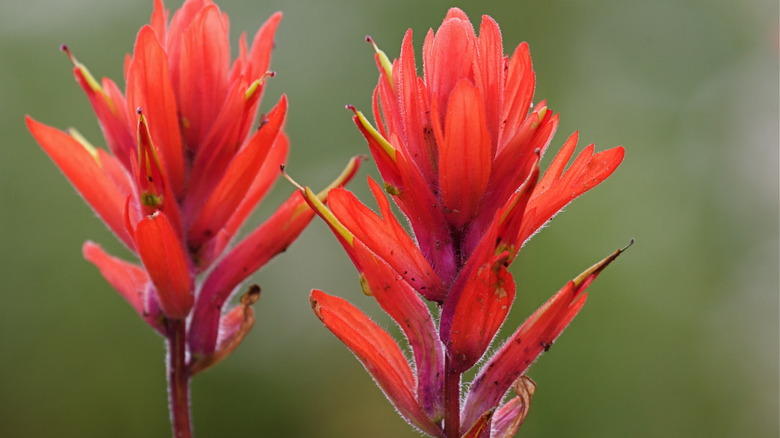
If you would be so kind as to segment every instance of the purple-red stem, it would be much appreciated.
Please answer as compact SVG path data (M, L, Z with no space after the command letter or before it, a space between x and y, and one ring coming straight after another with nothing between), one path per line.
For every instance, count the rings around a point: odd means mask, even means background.
M445 355L445 369L444 394L444 436L447 438L460 438L460 395L461 373L455 370L450 362L449 355Z
M169 397L169 407L174 438L192 438L189 398L189 375L186 365L186 322L182 320L168 320L167 324L168 332L168 375Z

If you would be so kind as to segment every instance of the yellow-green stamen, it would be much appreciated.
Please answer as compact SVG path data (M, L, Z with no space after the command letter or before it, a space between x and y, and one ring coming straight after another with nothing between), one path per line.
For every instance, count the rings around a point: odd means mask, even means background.
M380 49L378 47L374 40L369 35L365 38L367 42L371 43L375 51L379 58L380 64L389 80L392 85L392 64L387 55Z
M388 156L395 162L396 160L396 151L394 147L377 131L365 117L361 111L355 110L355 114L358 118L361 124L368 132L379 144Z

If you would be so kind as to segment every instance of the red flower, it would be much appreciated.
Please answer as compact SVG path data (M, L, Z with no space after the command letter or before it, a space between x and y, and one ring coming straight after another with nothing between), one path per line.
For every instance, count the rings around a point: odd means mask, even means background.
M86 93L97 116L110 152L94 147L74 131L66 133L27 118L28 129L50 157L116 236L140 258L141 266L108 256L97 244L86 242L83 254L150 325L173 343L184 338L181 326L186 332L186 378L214 364L233 350L253 324L250 304L256 300L259 290L254 286L234 309L225 311L225 304L242 281L291 244L314 216L305 199L297 191L264 223L229 250L240 226L274 183L288 152L288 140L283 130L288 104L285 96L260 120L259 128L253 129L266 81L275 32L282 14L274 14L257 32L250 47L242 34L237 60L230 62L228 18L211 0L187 0L170 21L161 0L155 1L150 24L140 28L132 55L127 56L125 67L126 93L108 78L99 82L65 49L75 65L74 75ZM354 161L333 187L349 181L357 165ZM202 273L202 281L194 281Z
M559 123L544 101L531 107L535 78L527 45L520 44L511 57L504 56L499 27L491 17L483 17L478 37L464 12L453 7L436 33L429 31L423 46L423 77L418 76L410 30L405 34L399 58L391 63L383 52L376 48L380 79L374 93L373 111L377 122L377 129L356 109L354 120L368 142L387 190L408 220L414 234L409 237L393 215L379 185L369 178L369 185L379 205L379 216L342 188L330 191L330 211L308 190L304 190L310 203L333 229L360 272L361 285L400 326L413 352L414 366L405 363L398 347L390 336L347 302L314 290L311 299L318 317L356 354L405 419L430 436L511 436L526 414L532 389L520 379L533 360L552 343L583 305L588 284L622 251L618 251L568 284L524 324L496 354L488 358L461 405L461 375L481 360L509 311L515 296L515 283L507 268L527 239L571 201L600 183L616 169L625 154L622 146L596 154L592 145L585 148L565 171L577 144L577 134L571 135L540 180L539 163ZM517 397L500 406L501 400L516 381ZM438 321L422 299L438 304Z

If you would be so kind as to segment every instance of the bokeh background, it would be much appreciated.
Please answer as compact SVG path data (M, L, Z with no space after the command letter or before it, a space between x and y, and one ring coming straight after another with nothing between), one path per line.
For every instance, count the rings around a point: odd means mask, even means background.
M287 127L294 145L287 169L296 179L319 188L339 172L348 157L368 151L343 105L350 103L368 111L377 73L364 35L370 34L392 58L397 56L404 29L413 27L418 49L427 28L438 26L450 5L461 6L475 21L489 13L501 24L507 53L522 41L529 41L538 79L536 101L545 98L562 119L555 148L574 130L581 130L582 145L593 142L601 149L625 144L628 156L613 178L570 206L526 246L513 268L520 296L506 327L513 329L564 282L634 237L637 243L593 284L589 304L550 351L528 373L539 385L522 437L778 437L778 3L772 0L722 1L700 0L612 0L536 2L485 0L471 2L222 0L219 4L231 16L234 41L243 29L252 34L273 11L285 11L272 66L278 74L269 84L265 109L284 91L292 103ZM73 125L98 145L102 137L85 97L72 78L70 61L57 48L66 42L95 75L121 80L123 56L131 50L137 29L149 19L152 1L32 0L0 3L0 339L0 437L162 437L168 435L162 339L154 335L80 254L81 243L89 238L126 255L23 128L24 113L62 129ZM316 221L288 251L251 279L263 287L255 329L230 359L195 379L192 391L196 432L202 437L418 437L395 413L356 360L313 316L306 297L314 286L350 299L386 326L392 325L360 291L356 273L326 227ZM252 219L258 224L293 188L283 181ZM370 161L351 187L365 197L365 175L376 173Z

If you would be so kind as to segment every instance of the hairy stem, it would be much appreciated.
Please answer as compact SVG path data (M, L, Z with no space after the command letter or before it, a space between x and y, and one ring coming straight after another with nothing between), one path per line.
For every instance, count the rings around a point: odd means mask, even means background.
M445 369L444 396L444 407L445 411L444 424L444 436L447 438L460 438L460 395L461 373L455 370L452 365L450 360L449 355L445 355Z
M182 320L169 320L167 325L168 331L168 368L169 408L174 438L192 438L189 398L189 375L186 365L186 322Z

